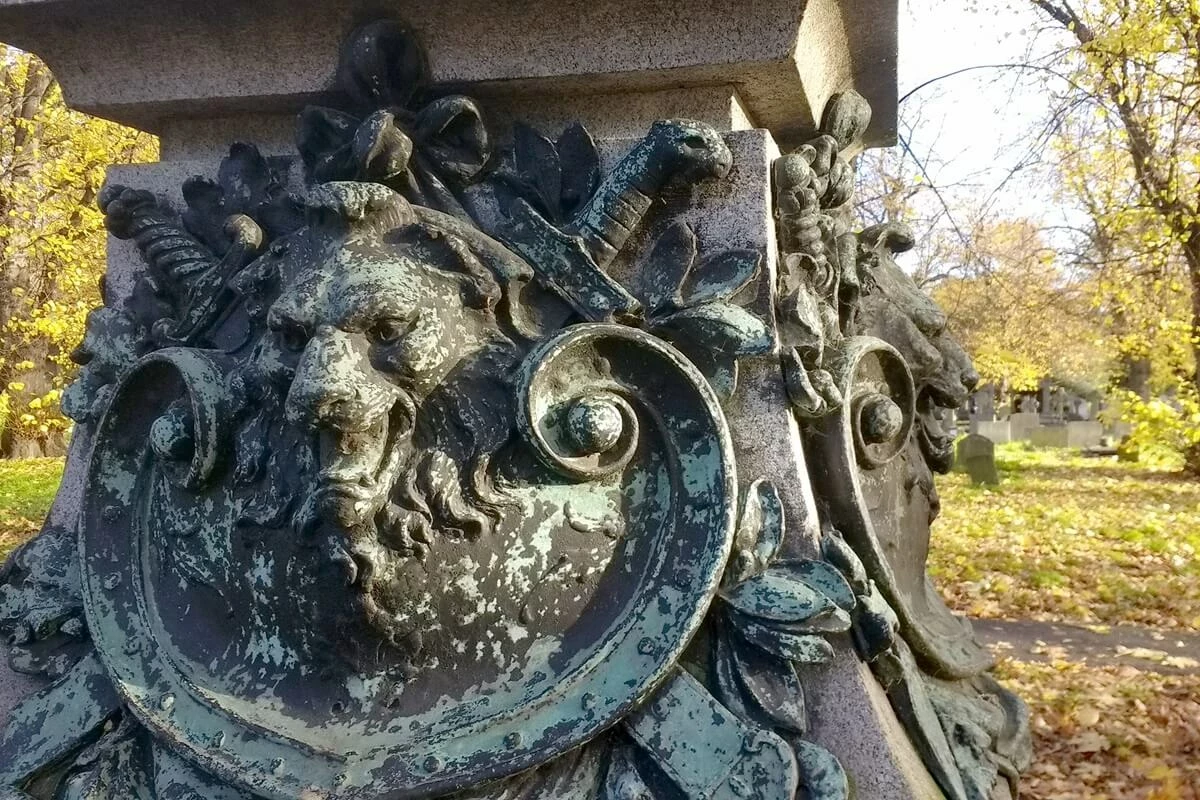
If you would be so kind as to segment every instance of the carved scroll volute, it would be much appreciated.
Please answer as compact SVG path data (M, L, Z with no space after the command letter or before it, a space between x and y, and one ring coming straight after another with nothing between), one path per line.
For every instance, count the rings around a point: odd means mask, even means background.
M600 480L626 469L662 468L670 474L669 527L676 543L658 555L674 562L671 583L692 585L705 607L717 589L719 577L730 555L737 502L737 477L730 435L718 398L703 375L676 348L644 332L615 324L594 323L574 326L549 339L529 355L518 377L518 429L546 467L574 481ZM677 558L682 547L694 548L695 562ZM696 608L694 622L698 625L704 608Z
M969 625L947 609L924 572L928 544L929 498L934 492L932 479L913 433L916 416L914 383L908 368L897 349L873 337L852 337L845 342L834 376L847 401L837 413L812 422L806 429L808 445L826 461L823 469L813 470L819 496L827 501L832 523L844 535L900 621L902 634L924 666L938 676L961 679L977 674L990 664L989 656L975 642Z
M639 590L614 635L614 642L633 619L637 628L652 630L658 670L637 677L647 690L664 678L700 625L715 594L732 549L738 491L731 437L716 394L701 373L674 347L642 331L614 324L594 323L571 326L530 353L518 377L518 429L545 466L573 482L616 481L627 496L623 517L634 522L625 536L627 554L638 549ZM658 485L654 491L633 487Z
M852 337L845 340L837 357L830 359L834 381L846 400L837 414L830 415L820 429L827 434L837 432L839 465L852 470L874 470L884 467L902 452L910 438L915 421L915 389L911 375L901 355L891 346L881 340L870 337Z
M803 428L815 462L824 466L812 470L817 494L828 503L832 523L855 549L871 577L892 585L892 565L879 544L864 491L864 481L875 487L893 485L894 464L902 459L915 424L915 390L911 374L899 353L887 343L871 337L852 337L843 341L839 355L828 359L835 385L845 399L836 412L814 420Z
M100 452L112 444L119 453L148 443L150 452L175 484L186 489L198 489L208 481L218 464L222 425L228 422L230 410L225 377L231 372L233 360L219 352L169 347L147 356L134 366L118 388L106 413L98 438L104 440Z
M152 621L159 617L155 599L147 595L148 554L141 530L156 510L147 500L150 486L159 486L159 493L198 498L219 477L231 413L224 377L232 372L232 359L217 351L169 348L144 357L123 378L97 428L95 449L88 476L89 490L80 517L79 543L83 574L84 607L96 650L122 701L143 721L167 741L181 741L170 717L155 717L164 708L196 704L178 674L157 668L158 632ZM210 531L200 532L199 514L201 502L176 506L180 510L161 527L188 551L202 546ZM213 563L211 575L219 574L224 566Z

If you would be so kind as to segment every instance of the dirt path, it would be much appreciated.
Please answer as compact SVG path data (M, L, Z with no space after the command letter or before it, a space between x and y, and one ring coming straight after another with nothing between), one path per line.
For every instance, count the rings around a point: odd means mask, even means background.
M1162 631L1131 626L1099 626L1091 628L1068 624L1031 621L972 619L972 625L980 642L990 647L997 656L1008 656L1021 661L1046 662L1064 660L1096 666L1123 665L1166 674L1200 674L1200 634L1189 632Z

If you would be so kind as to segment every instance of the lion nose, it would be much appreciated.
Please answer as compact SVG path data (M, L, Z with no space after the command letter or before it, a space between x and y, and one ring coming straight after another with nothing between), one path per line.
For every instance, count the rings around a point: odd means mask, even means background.
M291 423L312 426L336 426L346 418L357 396L355 384L349 372L356 363L357 359L348 335L329 326L322 326L308 343L301 356L286 401L286 416Z

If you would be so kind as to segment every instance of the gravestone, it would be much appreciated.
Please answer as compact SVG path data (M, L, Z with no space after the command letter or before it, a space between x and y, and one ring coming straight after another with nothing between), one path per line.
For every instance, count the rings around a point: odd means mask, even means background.
M973 413L971 419L980 421L989 422L996 419L996 390L994 384L988 384L973 393L972 398Z
M953 463L952 415L979 379L936 308L894 261L914 237L898 225L850 230L851 157L895 131L895 3L787 1L686 7L660 0L512 4L303 2L118 3L13 0L0 6L0 38L44 55L73 106L158 132L163 162L112 169L99 200L110 236L103 308L92 313L64 410L77 421L63 485L41 533L12 556L0 577L0 631L24 683L3 680L0 793L7 797L322 799L847 798L1009 798L1029 757L1028 712L988 674L992 659L939 597L925 572L936 473Z
M1069 446L1069 436L1066 424L1047 424L1037 426L1030 431L1029 441L1036 447L1053 448L1065 448Z
M1032 432L1031 440L1034 445L1039 447L1082 448L1097 446L1101 444L1104 434L1103 424L1097 422L1066 422L1066 423L1042 426Z
M1039 426L1031 432L1031 443L1039 447L1074 448L1094 447L1100 444L1104 434L1103 425L1098 422L1067 422L1063 423Z
M1033 431L1041 426L1040 415L1035 411L1022 411L1009 415L1011 441L1030 441Z
M968 474L973 484L997 485L999 481L995 458L995 443L990 439L981 435L969 434L958 441L956 448L955 469Z
M1010 442L1014 440L1012 433L1012 423L1008 420L980 420L970 423L970 433L979 435L987 438L993 442L998 444Z
M1078 448L1094 447L1101 444L1104 436L1104 429L1102 423L1095 421L1074 421L1066 423L1068 444L1069 447Z
M1067 397L1067 403L1065 415L1068 422L1089 421L1095 420L1096 416L1094 409L1094 403L1090 400L1077 394L1069 393Z
M1039 383L1039 387L1037 391L1036 409L1042 416L1048 420L1056 419L1058 390L1049 379L1043 378Z

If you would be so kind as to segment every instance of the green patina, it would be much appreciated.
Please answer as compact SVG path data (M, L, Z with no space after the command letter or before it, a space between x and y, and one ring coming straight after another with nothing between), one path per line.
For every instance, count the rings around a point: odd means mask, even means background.
M53 524L11 559L0 580L0 628L13 639L11 662L58 681L18 706L0 747L0 793L21 797L409 800L453 795L460 800L631 798L838 800L853 785L833 755L809 740L804 671L835 659L834 637L852 635L942 790L953 800L983 800L1000 777L1014 780L1022 761L1021 705L991 681L969 635L932 594L923 569L931 499L920 490L945 453L938 415L972 380L969 363L943 331L944 319L893 263L906 238L893 229L849 233L847 211L853 174L841 155L866 126L866 105L852 92L832 98L818 137L774 166L782 267L775 274L754 249L702 253L692 228L676 218L649 244L633 233L661 209L660 195L728 176L734 159L723 137L703 122L663 119L603 176L594 142L580 125L552 141L519 124L505 153L495 154L479 108L467 97L430 95L425 57L406 29L381 20L350 35L336 74L345 109L307 108L296 142L309 185L302 196L288 191L283 164L235 144L216 181L190 180L180 215L146 192L110 185L99 198L111 233L136 244L147 265L132 296L112 297L89 320L81 377L63 401L90 456L80 520ZM738 482L733 431L721 406L736 394L740 360L775 364L803 430L824 531L820 558L792 558L780 491L769 481ZM607 271L625 256L643 270L627 286ZM745 308L746 295L772 298L770 319Z

